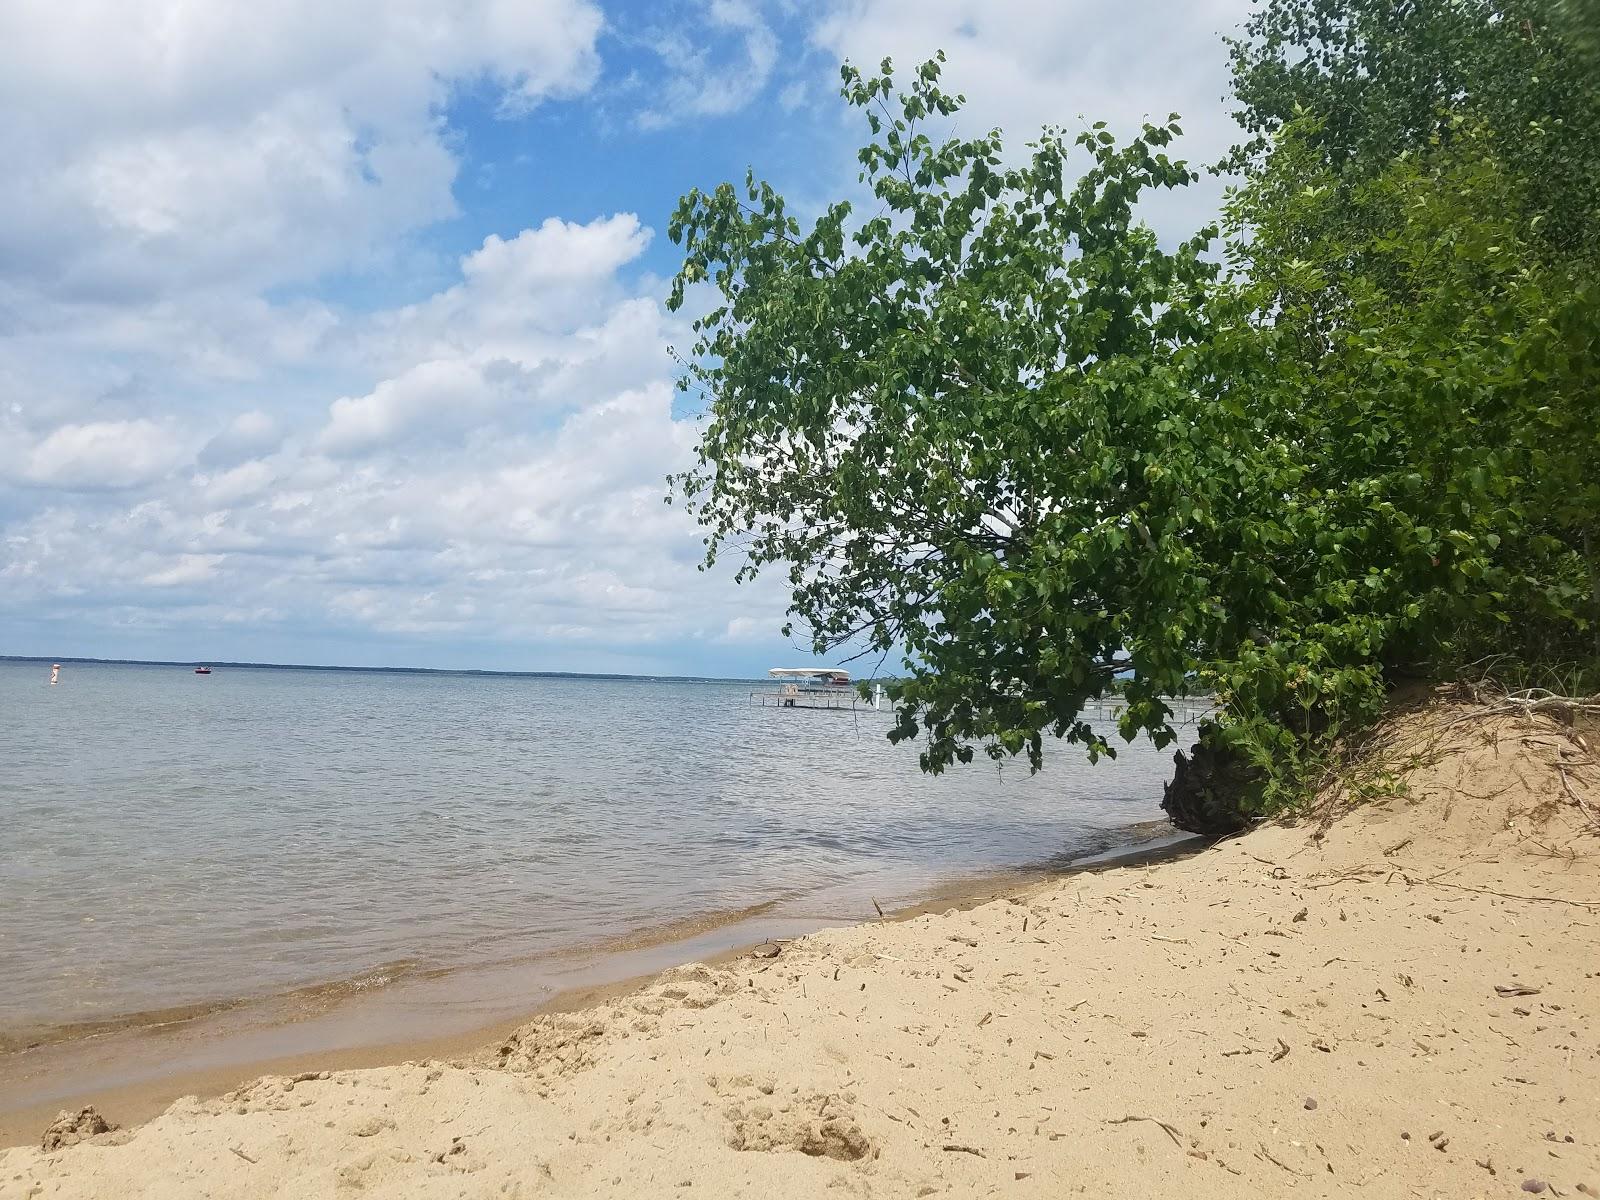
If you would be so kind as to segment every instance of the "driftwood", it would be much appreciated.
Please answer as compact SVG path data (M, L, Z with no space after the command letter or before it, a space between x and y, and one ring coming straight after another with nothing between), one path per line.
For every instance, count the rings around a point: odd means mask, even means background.
M1600 830L1600 818L1578 794L1573 789L1567 774L1572 765L1562 762L1552 764L1567 795L1587 818L1596 828Z
M1538 714L1550 714L1569 723L1578 715L1600 715L1600 694L1589 696L1566 696L1541 688L1500 691L1486 682L1463 684L1468 695L1482 707L1481 711L1464 714L1455 721L1503 715L1518 715L1529 717Z

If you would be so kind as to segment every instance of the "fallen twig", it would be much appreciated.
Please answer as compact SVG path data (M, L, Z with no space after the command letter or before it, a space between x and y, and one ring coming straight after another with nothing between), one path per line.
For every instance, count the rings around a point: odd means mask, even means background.
M946 1152L956 1152L970 1154L982 1158L986 1156L982 1150L972 1147L956 1144L946 1144L941 1148Z
M1440 726L1446 728L1463 721L1497 716L1520 715L1529 718L1537 714L1558 713L1565 715L1590 714L1600 713L1600 695L1585 697L1572 697L1559 695L1544 689L1528 689L1517 692L1509 692L1494 702L1483 699L1477 688L1473 688L1473 696L1484 707L1463 714Z
M243 1160L253 1165L257 1163L258 1160L252 1157L236 1147L229 1146L229 1150L234 1154Z
M1290 1167L1275 1157L1268 1151L1263 1143L1258 1143L1264 1156L1270 1161L1284 1170L1292 1174L1305 1178L1310 1178L1311 1176L1305 1173Z
M1305 884L1307 888L1312 889L1335 886L1341 883L1354 881L1359 882L1372 882L1359 877L1366 875L1376 876L1384 873L1389 868L1359 868L1341 874L1333 879Z
M1600 829L1600 819L1581 797L1572 789L1567 774L1568 768L1567 764L1558 762L1553 764L1564 789L1569 798L1575 803L1591 823Z
M1590 912L1595 912L1599 906L1592 902L1587 902L1560 897L1519 894L1440 881L1422 880L1423 884L1525 901L1563 904L1583 909Z
M1118 1124L1143 1121L1157 1124L1173 1140L1176 1145L1182 1146L1181 1134L1174 1126L1162 1120L1153 1117L1134 1114L1130 1114L1116 1119L1108 1119L1103 1123Z
M1495 985L1494 990L1500 997L1512 997L1536 995L1541 993L1542 989L1519 983L1503 985Z

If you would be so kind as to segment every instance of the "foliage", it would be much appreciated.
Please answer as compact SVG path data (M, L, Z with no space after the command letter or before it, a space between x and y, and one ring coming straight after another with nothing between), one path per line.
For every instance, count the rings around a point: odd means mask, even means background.
M1575 50L1589 61L1591 69L1600 68L1600 0L1553 0L1553 23Z
M1306 502L1338 533L1339 558L1322 569L1360 585L1347 597L1306 576L1289 593L1322 600L1341 636L1317 628L1316 642L1368 676L1359 702L1312 682L1297 689L1308 705L1306 726L1278 724L1254 674L1227 737L1279 779L1373 709L1385 679L1401 671L1440 675L1481 654L1509 655L1527 664L1600 660L1600 449L1593 416L1600 307L1600 94L1592 65L1568 37L1591 0L1560 0L1555 12L1541 0L1420 4L1375 0L1264 0L1232 49L1242 125L1254 135L1230 160L1248 179L1230 207L1232 271L1259 320L1264 361L1256 383L1277 389L1278 435L1301 447ZM1269 693L1282 671L1266 670Z
M939 89L939 61L923 65L903 95L894 96L890 63L871 79L846 66L844 97L863 113L874 137L859 158L878 211L861 220L841 201L804 231L771 187L754 181L686 195L669 229L686 253L670 302L680 306L687 287L709 280L719 302L703 319L685 382L711 397L697 468L676 483L708 530L708 562L734 544L747 556L740 574L788 563L795 613L819 653L858 641L879 654L904 649L907 675L889 688L897 707L896 740L927 731L923 766L938 771L983 743L996 758L1025 751L1037 767L1046 732L1105 752L1108 738L1079 715L1122 668L1130 669L1122 731L1172 739L1162 698L1189 686L1195 646L1223 617L1210 592L1205 546L1217 506L1239 490L1238 431L1223 411L1195 413L1191 396L1205 385L1203 299L1216 274L1200 238L1168 252L1132 216L1142 191L1186 185L1192 172L1165 155L1177 125L1149 126L1124 146L1098 125L1069 144L1047 129L1023 166L1003 167L999 133L934 143L925 130L930 118L953 115L962 100Z
M1248 142L1233 158L1246 180L1228 201L1224 263L1207 256L1213 229L1168 250L1134 216L1142 193L1187 185L1193 173L1167 156L1177 118L1121 144L1100 125L1073 140L1047 128L1021 165L1007 165L999 134L933 140L962 102L939 87L941 58L923 65L899 94L888 61L873 78L846 66L843 91L872 134L859 156L870 216L841 200L806 227L756 178L683 197L669 231L685 250L671 305L704 288L714 297L680 382L708 399L697 465L673 484L706 530L707 562L742 552L741 579L772 565L789 571L793 615L819 654L849 645L903 658L893 739L923 736L923 767L1025 753L1037 769L1047 734L1108 754L1111 731L1085 718L1085 704L1117 688L1126 701L1116 733L1174 740L1165 697L1208 691L1221 703L1167 798L1182 825L1215 833L1302 796L1340 735L1375 718L1397 674L1440 674L1492 648L1531 662L1600 660L1600 450L1592 400L1600 391L1600 274L1594 271L1600 140L1565 123L1595 101L1539 10L1470 0L1447 4L1266 0L1233 50ZM1562 210L1535 172L1558 167L1572 190Z
M1343 185L1317 145L1320 129L1306 121L1286 127L1257 177L1231 200L1233 285L1255 319L1251 407L1273 417L1269 436L1293 447L1301 469L1283 500L1285 536L1266 569L1277 617L1271 645L1212 668L1232 717L1218 732L1269 776L1269 792L1288 796L1313 770L1335 735L1374 716L1395 673L1438 674L1492 649L1543 662L1593 654L1600 610L1584 549L1600 536L1600 440L1591 411L1600 380L1600 293L1593 275L1541 260L1530 247L1520 194L1486 133L1463 127L1354 187Z
M1574 35L1593 47L1600 7L1590 0L1259 0L1240 37L1228 39L1239 121L1247 136L1222 165L1251 177L1261 173L1279 130L1302 117L1316 122L1310 144L1340 178L1371 177L1405 154L1447 143L1461 127L1481 129L1495 136L1503 168L1529 190L1530 214L1540 217L1538 247L1560 254L1600 248L1600 94L1595 85L1595 60L1574 43Z

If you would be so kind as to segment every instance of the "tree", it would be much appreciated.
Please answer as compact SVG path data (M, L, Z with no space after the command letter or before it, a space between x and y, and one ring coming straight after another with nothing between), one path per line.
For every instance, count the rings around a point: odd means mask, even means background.
M896 706L895 740L926 734L921 762L932 772L971 758L978 744L996 758L1025 752L1037 768L1047 733L1108 753L1110 732L1083 718L1083 707L1124 673L1121 735L1173 740L1165 698L1192 686L1199 652L1231 622L1210 589L1215 513L1250 470L1249 431L1224 405L1197 410L1192 397L1215 390L1202 305L1217 268L1203 257L1206 234L1168 252L1133 213L1144 190L1186 186L1194 174L1164 152L1179 131L1175 119L1121 144L1101 125L1068 143L1058 130L1044 130L1025 165L1004 167L1000 134L933 142L926 128L957 111L962 101L939 88L939 58L922 66L899 96L888 60L871 79L845 66L843 96L864 115L872 137L858 158L878 211L862 219L840 201L804 230L772 187L754 180L685 196L669 228L686 255L669 302L679 308L691 287L709 282L717 303L703 318L682 385L702 389L710 401L697 466L674 483L707 531L707 563L734 546L744 554L741 578L772 564L788 565L795 618L820 654L848 644L903 654L905 677L887 689Z
M793 617L820 654L847 645L904 657L892 738L924 737L923 768L1022 754L1038 769L1048 735L1109 754L1112 734L1174 741L1166 698L1205 690L1219 702L1163 801L1180 827L1217 834L1306 795L1340 737L1377 716L1397 675L1440 676L1489 646L1541 661L1600 656L1600 444L1591 408L1600 385L1600 297L1592 231L1555 210L1535 166L1567 163L1575 180L1600 177L1600 142L1562 123L1594 99L1567 68L1576 58L1540 23L1520 38L1561 77L1517 79L1491 60L1512 9L1469 0L1433 8L1376 1L1267 0L1233 53L1251 141L1235 155L1246 181L1228 201L1225 269L1206 256L1212 229L1169 251L1134 216L1146 189L1185 186L1194 175L1167 155L1177 118L1121 144L1100 125L1069 142L1047 128L1023 166L1005 166L999 134L935 142L926 131L962 104L940 88L938 58L897 95L889 62L871 79L846 66L843 93L872 133L859 157L873 215L840 201L804 229L771 187L754 179L684 196L669 231L685 252L670 304L703 287L714 297L680 383L708 400L697 465L673 485L706 530L707 565L737 550L741 577L780 564L790 575ZM1115 732L1083 715L1115 682L1127 703Z
M1527 188L1528 217L1538 217L1534 249L1558 255L1595 254L1600 242L1600 95L1595 85L1596 62L1573 38L1586 39L1591 49L1600 30L1596 0L1259 0L1240 37L1228 39L1239 122L1247 136L1222 165L1252 177L1262 170L1276 134L1292 121L1311 118L1301 135L1342 182L1370 178L1403 155L1449 142L1462 127L1485 131L1496 139L1502 168Z
M1381 362L1411 395L1423 441L1460 455L1475 447L1479 468L1510 484L1502 500L1522 514L1484 565L1484 580L1511 587L1521 599L1494 601L1511 620L1494 630L1454 612L1452 637L1430 643L1434 671L1488 644L1538 662L1600 649L1600 569L1593 419L1594 281L1600 273L1600 85L1581 39L1595 32L1593 0L1460 0L1443 4L1364 0L1264 0L1231 47L1241 124L1253 135L1230 158L1248 179L1235 205L1237 272L1255 282L1258 311L1272 313L1278 365L1324 382L1317 401L1337 407L1368 384ZM1332 452L1320 460L1359 479L1363 464ZM1335 355L1350 346L1365 369L1350 380ZM1388 438L1403 408L1387 408L1377 427Z
M1405 154L1354 185L1326 161L1317 123L1305 118L1278 131L1270 154L1229 204L1231 276L1225 288L1253 318L1240 339L1256 363L1238 382L1251 393L1244 403L1270 419L1266 435L1289 448L1298 466L1280 500L1283 535L1266 555L1271 639L1211 668L1226 710L1215 736L1284 794L1302 788L1332 738L1375 717L1395 676L1438 677L1489 651L1544 664L1599 659L1600 604L1584 549L1600 530L1600 440L1591 417L1600 384L1600 291L1593 276L1542 259L1532 246L1521 188L1498 156L1495 137L1464 124L1423 152Z
M1554 22L1578 53L1588 59L1591 69L1600 68L1600 0L1554 0Z

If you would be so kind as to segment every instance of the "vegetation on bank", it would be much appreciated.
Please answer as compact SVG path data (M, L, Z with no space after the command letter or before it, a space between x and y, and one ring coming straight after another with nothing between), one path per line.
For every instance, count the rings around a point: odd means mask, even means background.
M1261 0L1230 50L1242 140L1221 168L1238 176L1219 225L1167 246L1137 219L1139 198L1198 178L1176 155L1177 116L1122 142L1098 124L1074 137L1046 128L1019 162L999 135L945 136L963 99L940 88L940 56L907 78L843 68L843 95L871 132L858 158L870 205L838 201L807 227L757 178L684 196L669 231L686 253L669 301L675 309L703 284L714 294L681 381L708 402L697 466L673 485L707 531L707 565L736 550L741 579L771 565L789 572L793 618L820 654L848 645L903 657L892 738L923 737L923 767L1024 754L1038 768L1052 738L1111 754L1113 736L1176 740L1164 696L1214 692L1220 712L1181 759L1167 808L1181 827L1220 833L1301 797L1338 738L1374 719L1397 678L1449 676L1490 653L1527 671L1600 662L1600 74L1589 0ZM1116 682L1125 702L1116 730L1095 725L1082 711Z

